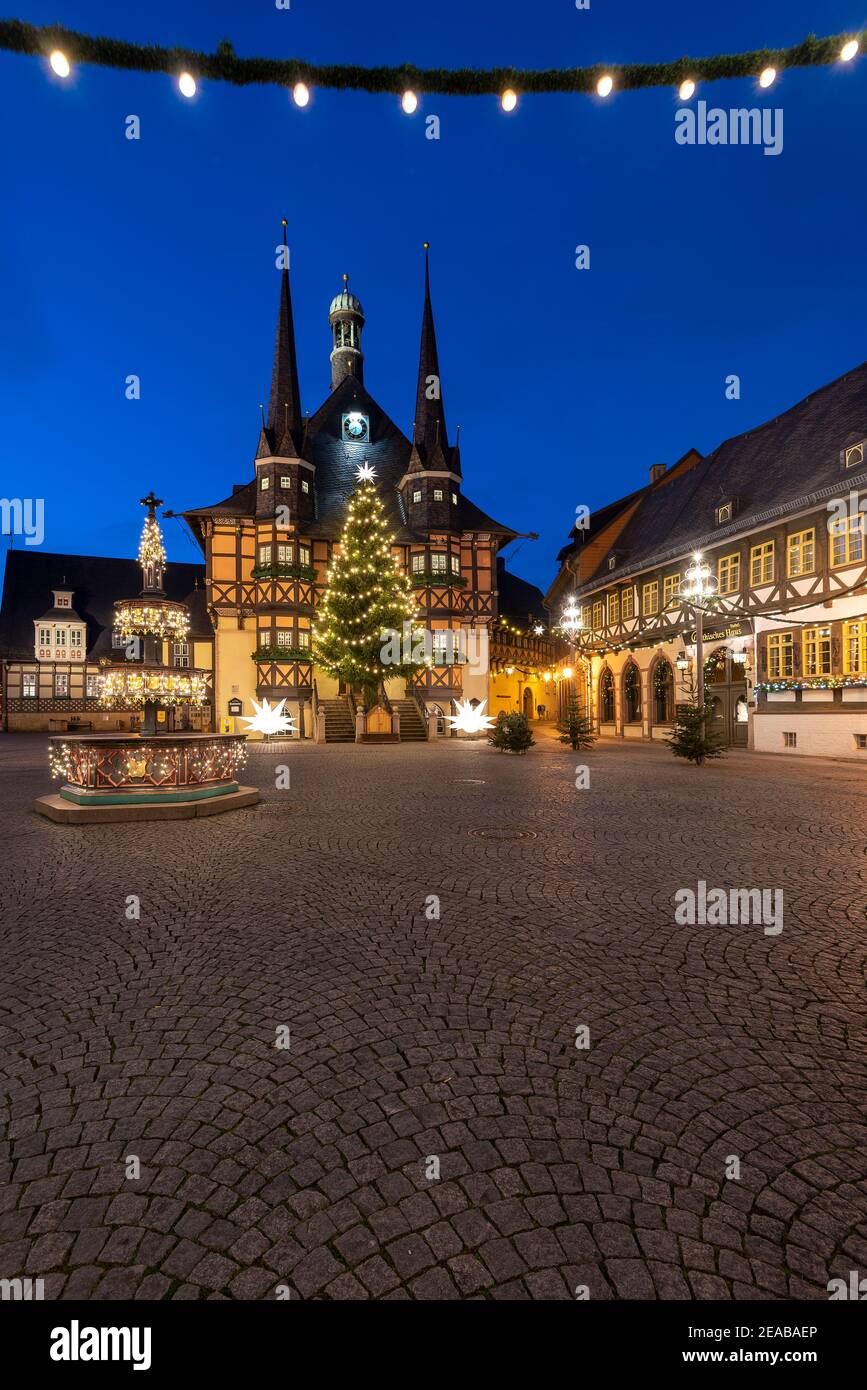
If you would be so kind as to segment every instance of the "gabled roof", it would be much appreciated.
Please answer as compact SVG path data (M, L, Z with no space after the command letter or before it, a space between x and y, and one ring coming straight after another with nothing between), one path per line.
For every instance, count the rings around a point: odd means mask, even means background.
M417 458L414 463L423 467L447 469L451 466L451 453L448 443L441 379L430 290L429 261L427 244L425 250L425 284L413 437Z
M110 645L114 601L135 596L141 591L141 568L137 560L51 553L25 548L7 553L2 600L0 604L0 656L7 658L32 658L34 649L33 620L43 614L46 595L59 586L73 591L75 609L86 626L88 655L102 654L107 640ZM186 602L197 579L200 586L204 584L204 565L171 562L166 568L164 586L167 598ZM204 590L200 587L201 601L194 598L195 617L191 614L197 635L212 635L211 625L204 608ZM68 619L70 610L60 610Z
M548 619L542 592L538 587L508 571L503 557L497 556L497 567L498 612L501 616L515 620L536 620L547 625Z
M690 552L832 496L846 493L854 483L867 481L867 469L857 470L859 478L841 472L840 450L867 437L867 367L865 363L813 393L773 420L724 442L714 452L665 486L648 488L637 511L616 540L617 573ZM731 497L738 500L732 523L716 528L714 515L721 502Z

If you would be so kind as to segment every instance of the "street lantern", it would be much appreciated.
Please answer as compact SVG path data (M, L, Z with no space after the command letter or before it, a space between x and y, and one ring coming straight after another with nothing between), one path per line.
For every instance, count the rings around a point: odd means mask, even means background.
M703 620L705 611L718 590L718 583L710 567L703 559L701 552L695 552L692 557L692 565L687 569L681 593L694 610L696 627L695 645L696 651L697 688L696 692L698 708L701 713L701 722L702 734L704 729L704 670L703 647Z

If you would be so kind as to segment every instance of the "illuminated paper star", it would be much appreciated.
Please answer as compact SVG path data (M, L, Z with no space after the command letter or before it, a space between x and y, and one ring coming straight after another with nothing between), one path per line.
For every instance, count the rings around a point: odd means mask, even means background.
M291 716L283 713L286 700L282 699L277 706L271 707L266 697L260 706L254 697L252 702L256 711L255 716L240 716L249 726L247 732L259 732L266 736L278 733L295 733L295 727Z
M356 467L356 477L358 482L373 482L376 478L376 472L374 467L370 465L366 459L363 464Z
M451 723L453 731L461 733L477 733L485 731L493 727L495 722L493 718L484 714L486 701L482 701L476 708L468 699L461 701L455 701L458 714L445 716Z

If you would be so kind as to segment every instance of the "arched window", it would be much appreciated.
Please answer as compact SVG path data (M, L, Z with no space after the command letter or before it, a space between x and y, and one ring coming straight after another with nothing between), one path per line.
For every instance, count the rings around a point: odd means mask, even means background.
M728 679L727 670L728 653L726 647L718 647L708 656L705 662L705 681L709 684L715 684L726 683Z
M672 722L674 717L674 677L672 667L666 659L660 659L654 669L653 685L654 707L654 719L657 724L663 724Z
M641 683L640 672L634 662L630 662L625 669L623 687L625 706L625 721L629 723L641 721Z
M606 667L603 671L600 680L599 693L600 723L613 723L615 719L615 690L613 673Z

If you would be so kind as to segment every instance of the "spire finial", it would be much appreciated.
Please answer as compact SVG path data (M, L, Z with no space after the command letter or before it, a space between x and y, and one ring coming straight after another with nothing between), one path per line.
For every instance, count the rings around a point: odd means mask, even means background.
M262 403L259 404L262 429L265 430L265 422L264 407Z
M348 292L348 287L349 277L348 273L343 274L344 289Z
M140 505L148 507L150 517L154 516L156 508L163 505L163 500L156 497L152 488L148 495L140 500Z
M286 246L287 244L287 218L281 219L281 223L283 230L283 245Z

